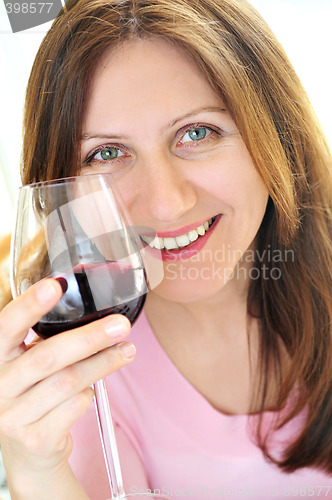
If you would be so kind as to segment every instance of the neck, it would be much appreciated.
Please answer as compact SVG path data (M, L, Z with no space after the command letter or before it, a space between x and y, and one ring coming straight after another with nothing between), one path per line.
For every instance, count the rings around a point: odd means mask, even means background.
M247 309L248 284L236 282L231 280L216 294L198 301L188 303L169 301L153 292L148 295L146 306L146 314L157 339L166 353L181 373L215 408L226 413L246 413L251 411L251 366L257 367L257 351L258 329L257 323L254 319L249 325ZM250 338L250 348L249 350L248 334ZM257 372L255 367L253 373Z

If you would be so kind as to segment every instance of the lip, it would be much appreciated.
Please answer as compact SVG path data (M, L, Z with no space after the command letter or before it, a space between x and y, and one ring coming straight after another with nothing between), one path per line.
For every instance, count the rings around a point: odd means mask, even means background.
M199 252L206 243L214 231L218 224L223 214L218 214L217 216L213 216L215 219L213 223L205 234L201 236L195 241L191 243L186 247L172 250L158 250L149 246L144 247L150 254L156 258L164 261L173 262L180 260L184 260L188 259ZM195 225L186 226L180 230L169 232L161 233L157 233L157 237L175 237L190 231L207 221L204 218L203 222L199 223Z
M151 236L155 237L156 236L164 238L167 238L180 236L191 231L196 228L204 224L208 219L204 219L200 221L190 225L185 226L177 230L168 231L164 232L144 233L143 236Z

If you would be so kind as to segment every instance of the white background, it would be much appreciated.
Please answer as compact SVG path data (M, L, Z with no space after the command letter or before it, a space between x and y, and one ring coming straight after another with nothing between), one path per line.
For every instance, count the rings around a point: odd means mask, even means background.
M332 109L331 91L332 87L331 57L332 39L332 0L252 0L251 2L260 12L272 28L283 45L305 86L331 144L332 144L332 125L331 121ZM1 111L0 130L0 237L10 231L13 223L13 211L17 188L20 184L19 168L21 149L21 124L25 90L30 70L38 47L50 24L50 23L22 32L13 34L6 13L4 3L0 0L0 107Z

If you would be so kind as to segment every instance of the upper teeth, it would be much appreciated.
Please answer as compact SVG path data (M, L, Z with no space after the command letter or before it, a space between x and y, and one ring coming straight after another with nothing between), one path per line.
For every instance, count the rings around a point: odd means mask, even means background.
M168 237L164 238L156 236L155 237L147 236L141 236L144 242L148 244L151 248L155 248L160 250L165 249L170 250L177 249L185 247L195 240L200 236L203 236L209 229L212 223L212 218L203 224L188 232L182 235L175 237Z

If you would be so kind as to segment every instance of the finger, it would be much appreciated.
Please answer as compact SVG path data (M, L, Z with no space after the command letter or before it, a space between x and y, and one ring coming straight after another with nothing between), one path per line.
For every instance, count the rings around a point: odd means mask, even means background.
M53 411L48 413L40 420L34 422L21 428L20 435L15 438L24 444L24 449L31 455L43 457L43 464L47 457L54 461L54 455L66 451L69 457L72 446L69 434L70 429L75 422L85 413L91 404L94 396L94 390L89 386L79 393L66 400L55 408Z
M15 407L12 411L11 416L12 420L20 420L23 424L29 424L44 418L49 412L53 412L57 407L81 392L87 387L117 370L121 368L132 361L135 355L135 347L129 342L123 342L110 348L104 350L83 361L81 361L54 374L33 387L19 398ZM24 422L21 421L23 416Z
M104 349L117 343L128 335L131 327L129 320L125 317L117 314L109 316L79 328L62 333L37 344L23 355L4 365L2 369L2 396L11 398L19 396L35 384L66 367L74 364Z
M48 279L40 282L33 286L26 292L9 303L0 313L0 362L6 362L20 355L25 350L23 342L27 334L28 329L35 325L40 319L43 316L53 308L62 296L62 290L60 285L56 280Z

